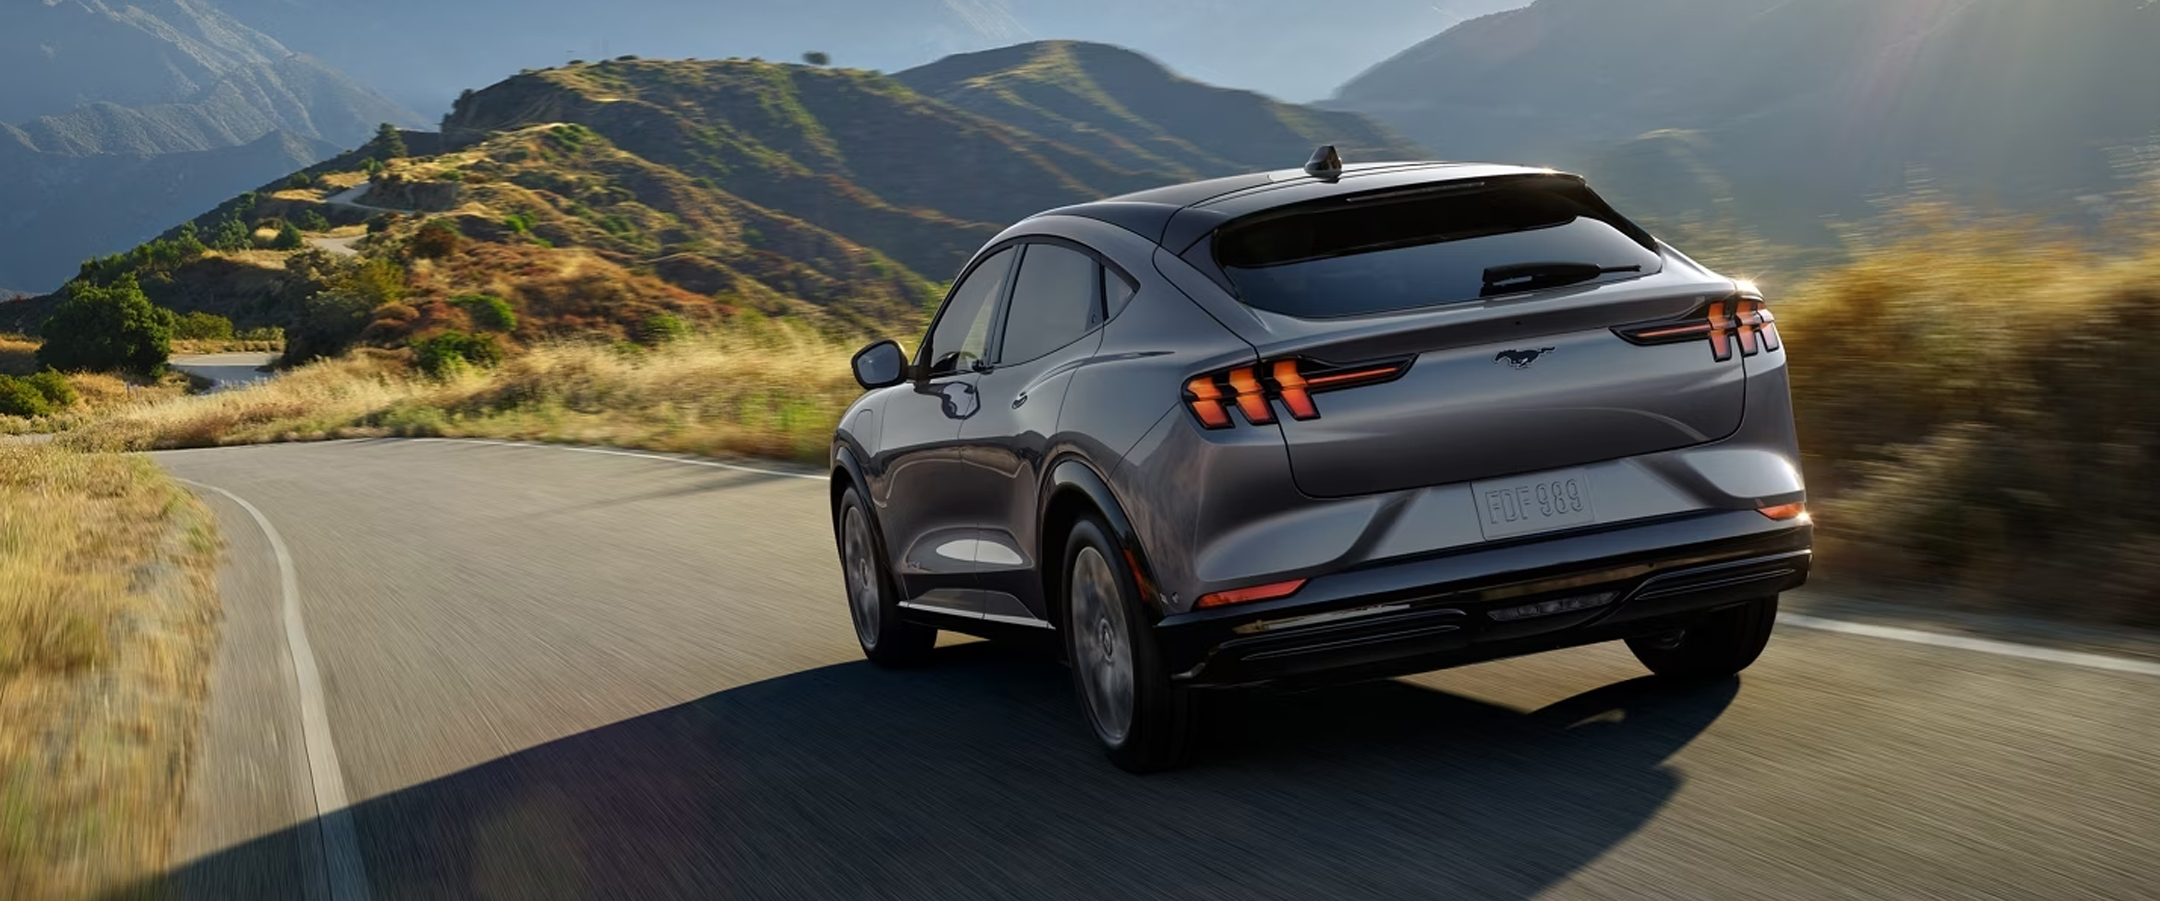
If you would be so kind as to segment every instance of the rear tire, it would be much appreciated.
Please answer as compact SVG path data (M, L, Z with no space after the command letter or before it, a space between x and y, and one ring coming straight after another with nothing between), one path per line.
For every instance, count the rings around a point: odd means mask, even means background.
M889 668L912 667L926 662L936 641L937 630L903 621L894 582L873 521L854 488L846 489L836 514L836 533L851 619L865 656L874 663Z
M1639 661L1659 677L1678 680L1708 680L1729 677L1747 668L1761 655L1774 628L1779 598L1772 596L1703 615L1682 632L1631 639L1626 642Z
M1131 572L1103 523L1090 515L1077 521L1067 538L1063 562L1063 633L1083 714L1111 762L1133 774L1170 770L1185 762L1194 720L1191 691L1172 685Z

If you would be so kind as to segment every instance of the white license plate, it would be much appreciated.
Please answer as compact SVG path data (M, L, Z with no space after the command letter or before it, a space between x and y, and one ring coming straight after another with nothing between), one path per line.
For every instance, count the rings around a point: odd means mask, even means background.
M1590 482L1584 470L1577 469L1472 484L1473 493L1484 538L1488 541L1592 524L1596 522Z

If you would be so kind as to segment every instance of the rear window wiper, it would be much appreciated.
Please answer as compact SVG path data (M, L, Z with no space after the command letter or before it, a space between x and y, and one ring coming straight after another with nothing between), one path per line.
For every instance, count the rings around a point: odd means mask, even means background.
M1570 285L1590 281L1609 274L1644 271L1641 265L1605 267L1594 263L1570 262L1539 262L1492 267L1484 270L1481 296L1486 297Z

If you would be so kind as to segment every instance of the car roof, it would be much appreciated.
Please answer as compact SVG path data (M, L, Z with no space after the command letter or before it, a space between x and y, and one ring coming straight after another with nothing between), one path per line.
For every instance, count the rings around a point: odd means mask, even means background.
M1029 218L1048 216L1076 216L1109 222L1177 251L1227 220L1290 204L1411 185L1465 181L1511 176L1565 175L1554 170L1511 165L1429 161L1347 164L1338 178L1322 179L1297 168L1224 177L1161 187L1046 211Z

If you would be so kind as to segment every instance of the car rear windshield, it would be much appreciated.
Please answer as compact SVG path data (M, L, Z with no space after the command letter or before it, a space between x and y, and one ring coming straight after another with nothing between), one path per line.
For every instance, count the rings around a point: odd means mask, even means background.
M1462 302L1564 284L1591 284L1654 274L1663 265L1653 240L1574 178L1538 176L1470 185L1439 185L1342 198L1274 211L1228 226L1216 238L1216 259L1246 305L1295 317L1313 319L1380 314Z

